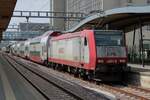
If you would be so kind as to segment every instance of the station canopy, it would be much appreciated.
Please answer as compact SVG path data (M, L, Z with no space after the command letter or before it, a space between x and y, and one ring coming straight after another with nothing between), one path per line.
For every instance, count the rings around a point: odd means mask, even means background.
M136 27L137 29L141 25L149 24L150 20L150 6L128 6L130 7L117 8L109 10L102 12L96 13L90 16L88 16L82 21L77 25L71 29L66 32L72 32L85 28L95 28L102 29L108 27L108 29L123 30L126 32L134 31L132 30Z
M0 35L2 38L2 31L5 31L9 23L14 10L16 3L17 0L0 0Z

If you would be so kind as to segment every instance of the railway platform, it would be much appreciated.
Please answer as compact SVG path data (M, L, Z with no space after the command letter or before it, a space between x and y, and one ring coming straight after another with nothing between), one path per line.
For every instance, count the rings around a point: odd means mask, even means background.
M144 65L144 68L143 65L137 64L128 64L128 66L130 69L130 70L127 74L126 72L126 76L127 76L125 80L130 83L140 86L147 88L150 88L150 65Z
M150 65L144 65L144 68L143 65L139 64L132 64L128 63L128 67L129 66L131 71L134 72L138 72L142 74L145 74L150 75Z
M45 100L32 86L19 75L19 73L18 73L12 68L10 66L6 61L0 53L0 100Z

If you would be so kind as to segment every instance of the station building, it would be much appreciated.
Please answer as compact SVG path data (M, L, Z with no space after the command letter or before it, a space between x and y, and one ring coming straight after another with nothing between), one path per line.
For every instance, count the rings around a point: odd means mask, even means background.
M50 0L50 11L53 12L65 12L65 8L66 4L65 6L65 0ZM51 18L50 21L51 26L55 28L52 29L61 30L65 30L65 20L63 19Z

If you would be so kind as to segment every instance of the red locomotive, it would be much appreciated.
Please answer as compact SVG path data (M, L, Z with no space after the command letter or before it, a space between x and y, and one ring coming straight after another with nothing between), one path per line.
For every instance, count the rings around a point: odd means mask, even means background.
M126 66L127 62L127 50L126 48L124 35L122 31L108 30L84 30L82 31L72 33L62 34L60 33L62 32L48 32L44 35L29 41L28 46L26 44L25 51L23 52L28 52L28 58L36 62L41 63L47 64L52 67L56 69L67 71L76 75L78 75L85 78L94 79L98 79L104 81L117 81L121 79L122 74L123 70ZM37 60L33 58L38 58L38 60Z
M120 80L122 72L124 67L126 67L127 59L127 53L125 44L125 40L123 32L119 31L115 31L97 30L83 30L83 31L72 33L65 34L54 37L53 37L49 40L49 44L48 49L49 50L48 61L51 65L51 66L59 64L59 66L65 67L67 70L75 74L89 78L91 78L109 81L118 80Z

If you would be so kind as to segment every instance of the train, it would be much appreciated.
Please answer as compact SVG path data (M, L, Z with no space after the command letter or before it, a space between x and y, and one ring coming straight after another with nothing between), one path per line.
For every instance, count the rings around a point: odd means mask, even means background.
M1 47L0 50L1 51L7 53L9 53L10 49L10 45L6 46L5 48L5 46Z
M43 64L52 68L55 69L72 73L76 76L77 76L88 79L104 81L118 81L122 80L122 75L124 71L124 70L127 66L127 49L125 40L125 36L122 31L116 30L96 30L84 29L86 30L78 31L79 32L66 33L58 31L49 31L38 37L24 41L13 44L10 48L11 48L11 52L12 54L32 61L38 63Z

